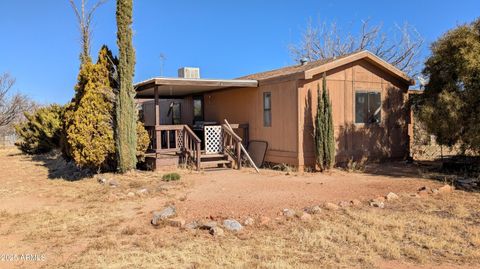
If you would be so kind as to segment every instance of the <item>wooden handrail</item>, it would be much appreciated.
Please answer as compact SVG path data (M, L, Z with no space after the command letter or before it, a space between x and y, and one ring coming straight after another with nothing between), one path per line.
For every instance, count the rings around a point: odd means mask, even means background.
M224 149L226 153L230 154L230 155L235 161L237 165L237 169L241 169L241 147L242 139L232 130L225 124L222 124L222 129L224 132L223 142ZM229 151L225 150L226 149L230 150Z
M236 143L237 142L242 142L242 138L240 137L234 132L224 124L222 124L222 129L223 127L224 132L226 132L231 136L232 136Z
M187 125L157 125L156 127L155 125L155 130L181 130Z
M201 141L199 137L198 139L198 137L188 125L182 125L184 126L184 130L194 139L196 143L200 143Z

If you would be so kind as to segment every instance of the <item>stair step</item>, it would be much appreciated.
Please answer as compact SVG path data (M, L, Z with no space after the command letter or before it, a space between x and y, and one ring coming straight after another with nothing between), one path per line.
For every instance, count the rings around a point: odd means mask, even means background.
M227 157L227 155L225 154L201 154L201 159L214 158L220 158Z
M212 165L227 164L231 164L231 161L227 160L217 160L215 161L203 161L201 162L201 166Z

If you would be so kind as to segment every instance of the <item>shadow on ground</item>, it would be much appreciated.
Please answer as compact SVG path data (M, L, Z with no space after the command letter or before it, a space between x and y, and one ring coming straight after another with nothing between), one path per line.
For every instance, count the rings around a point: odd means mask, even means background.
M68 181L75 181L83 179L92 175L90 171L83 169L78 168L73 162L69 162L64 159L60 153L56 152L53 152L45 154L35 155L28 156L34 161L39 162L37 165L46 167L48 170L48 179L62 179Z

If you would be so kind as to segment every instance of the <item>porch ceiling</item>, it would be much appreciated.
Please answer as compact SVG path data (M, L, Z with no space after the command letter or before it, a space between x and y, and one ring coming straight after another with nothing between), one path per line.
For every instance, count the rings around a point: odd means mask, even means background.
M258 87L258 80L252 80L236 79L230 80L208 79L196 79L174 78L153 78L134 85L136 92L136 98L141 99L150 99L154 98L154 90L157 86L159 97L165 97L174 96L179 97L183 96L228 88Z

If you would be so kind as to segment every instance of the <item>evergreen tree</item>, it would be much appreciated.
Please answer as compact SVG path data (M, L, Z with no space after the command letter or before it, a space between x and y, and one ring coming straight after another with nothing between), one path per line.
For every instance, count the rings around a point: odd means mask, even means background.
M315 146L316 158L316 162L321 171L325 170L324 169L325 144L324 143L325 119L324 108L324 104L320 90L320 86L318 84L317 91L317 111L315 123Z
M135 54L132 42L132 32L131 27L132 21L133 5L132 0L117 0L116 21L117 19L117 44L119 48L119 63L118 67L119 85L116 107L116 122L115 126L116 130L115 136L117 154L118 168L119 172L125 172L135 168L137 160L136 155L137 138L136 107L134 100L135 93L132 82L134 72L135 58Z
M111 169L114 162L115 154L113 126L114 93L110 86L109 75L109 71L108 48L103 47L99 54L98 60L96 64L88 61L83 64L78 77L78 83L75 89L76 93L72 103L68 105L68 110L65 114L65 121L66 141L68 144L68 148L67 152L79 166L94 169Z
M325 119L324 142L324 153L325 169L329 169L333 168L335 161L335 149L334 132L332 111L332 107L328 92L326 85L326 79L324 73L323 81L322 98L324 110Z
M470 24L461 25L447 32L431 45L431 54L425 63L424 76L428 78L428 82L419 102L420 110L419 116L431 134L435 135L437 143L451 147L460 144L465 151L480 154L480 17Z
M333 123L332 108L326 84L326 79L324 74L322 85L322 92L320 92L320 88L318 85L317 94L317 111L315 123L315 142L316 162L321 171L333 168L335 161L335 147Z
M18 148L24 152L30 154L34 154L45 153L55 149L59 148L62 130L62 121L63 107L54 104L47 107L43 107L32 113L25 112L26 121L15 125L16 132L20 139L15 143Z

